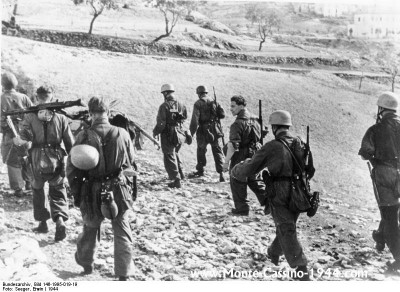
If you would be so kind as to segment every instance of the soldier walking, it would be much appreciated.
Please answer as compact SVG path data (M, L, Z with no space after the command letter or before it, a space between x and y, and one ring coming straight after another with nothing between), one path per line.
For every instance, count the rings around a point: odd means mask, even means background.
M123 129L110 124L108 118L108 105L100 98L92 97L88 104L90 117L92 122L91 127L78 134L74 148L79 145L86 144L95 148L98 152L98 163L92 163L93 167L88 167L84 164L91 159L93 155L80 155L88 158L84 161L77 162L81 165L73 164L72 152L68 157L67 168L68 180L72 189L76 205L80 207L84 224L82 233L78 236L77 247L75 258L76 262L84 268L84 274L90 274L93 270L94 255L100 236L100 226L106 216L111 221L114 237L114 268L115 274L122 282L129 279L132 256L132 237L129 219L129 214L136 196L132 178L126 175L126 170L131 170L135 164L133 144L127 131ZM112 212L108 209L114 201ZM105 210L103 204L107 205Z
M25 145L28 141L32 142L32 147L30 150L30 157L32 165L33 175L33 201L34 219L40 222L38 226L35 230L40 233L48 233L47 220L51 218L56 224L55 241L63 240L66 236L66 227L64 222L68 219L68 211L67 194L64 181L65 173L65 157L72 147L74 140L69 124L68 119L63 115L45 109L35 113L30 113L26 114L21 124L20 139L15 139L16 145ZM37 89L37 99L39 104L49 103L53 97L53 88L46 86L42 86ZM44 185L47 181L49 185L49 195L45 195ZM61 143L66 147L62 148ZM48 205L48 197L49 197L50 201Z
M292 151L296 157L303 157L305 147L301 139L293 136L289 131L289 127L292 126L291 117L290 113L286 111L276 111L271 114L269 119L275 139L265 144L262 148L257 151L251 159L247 159L233 168L231 172L231 184L232 192L238 186L245 183L248 178L266 170L272 182L271 186L268 185L267 194L271 209L272 216L276 226L276 236L268 250L268 254L273 264L278 265L280 257L283 253L291 268L296 268L296 273L294 278L300 280L309 280L307 265L307 259L304 253L301 245L297 238L296 223L300 213L290 208L289 204L291 196L291 185L295 172L295 168L292 156L283 143L285 143Z
M157 119L157 123L153 131L153 138L161 134L161 148L163 152L165 168L168 174L168 178L173 182L168 183L168 187L173 188L181 188L181 179L185 179L182 166L182 162L179 156L179 151L182 145L187 139L187 133L182 125L187 118L187 111L185 106L176 99L173 93L175 92L173 84L164 84L161 88L161 92L164 97L164 103L161 104L158 111Z
M376 198L381 214L381 223L378 232L373 233L374 240L377 241L377 248L384 249L384 243L386 243L395 261L387 264L390 270L400 270L400 229L399 222L400 200L400 134L400 118L397 113L399 104L399 97L395 94L391 92L385 92L378 97L378 114L376 124L370 127L363 137L359 154L364 160L369 160L373 167L372 175L377 191Z
M231 97L231 107L230 109L233 116L236 116L236 120L230 127L229 141L227 144L227 153L223 167L224 171L231 170L234 166L248 158L251 158L254 154L261 146L260 142L261 133L261 129L256 117L249 112L246 107L246 101L244 97L239 95ZM230 181L235 208L232 209L232 214L236 215L247 216L249 215L249 206L247 198L247 186L254 192L261 206L266 206L264 212L268 214L268 203L265 196L265 185L262 180L260 174L256 172L254 175L249 176L247 180L243 182L237 182L233 188L232 177Z
M194 177L204 176L204 168L207 162L206 158L207 146L209 144L211 145L212 153L214 158L216 171L219 173L219 178L220 182L224 182L223 169L224 157L222 147L222 139L223 133L218 124L218 120L225 118L225 112L219 103L209 97L207 88L204 86L198 86L196 92L199 98L194 105L190 127L190 131L192 136L197 132L196 138L197 140L197 161L196 170L198 170L189 176Z
M12 131L8 125L5 116L1 114L1 133L3 134L1 146L1 151L3 162L7 165L10 188L13 190L16 196L22 196L24 186L26 190L31 190L31 171L27 164L23 163L22 158L27 155L27 150L23 147L16 147L13 143L13 135ZM1 96L1 113L13 110L22 109L32 106L32 103L28 96L17 92L16 89L18 82L14 74L8 72L2 73L1 83L4 91ZM13 123L17 131L19 128L19 123L17 119L13 119Z

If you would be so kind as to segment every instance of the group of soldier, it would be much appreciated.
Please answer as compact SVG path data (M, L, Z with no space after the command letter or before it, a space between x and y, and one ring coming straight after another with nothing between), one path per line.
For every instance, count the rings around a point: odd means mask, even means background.
M134 185L128 171L135 168L133 143L127 131L110 124L108 117L109 106L102 98L92 97L88 104L91 126L73 137L67 117L57 112L44 110L24 115L21 121L13 120L20 132L14 136L2 115L1 121L3 162L7 164L10 184L16 196L21 196L24 189L32 189L34 217L39 223L36 232L48 233L47 220L52 219L56 224L55 242L66 238L66 222L68 218L67 192L63 179L67 177L75 205L80 208L83 219L83 231L78 237L75 261L84 268L84 273L92 273L95 250L100 236L100 226L105 217L111 219L114 236L114 248L115 274L121 281L129 278L132 255L132 236L128 216L135 198ZM224 172L229 171L229 179L234 206L230 214L234 216L249 216L249 202L247 198L247 186L254 192L266 215L271 214L276 226L276 236L266 253L274 265L279 265L280 256L284 255L291 268L296 269L294 279L309 280L307 259L297 236L296 223L302 211L293 207L293 190L300 176L305 175L308 181L313 177L315 170L312 164L304 164L306 145L303 140L289 132L292 122L290 112L281 110L271 113L269 121L274 139L261 146L260 139L263 132L257 117L247 110L245 97L236 95L230 98L230 112L237 117L230 127L229 141L223 146L223 132L220 120L226 117L224 109L216 100L209 97L206 86L198 86L196 92L198 99L194 105L189 131L185 126L187 109L174 95L175 90L173 84L164 84L161 88L164 101L159 108L153 137L161 136L161 145L170 188L181 188L185 176L178 152L184 143L191 144L195 133L197 142L197 160L196 171L188 175L189 178L202 177L205 173L207 147L210 143L220 183L225 181ZM382 250L386 243L395 259L388 267L395 270L400 268L400 236L399 219L400 195L399 164L400 154L400 119L396 114L399 101L398 96L392 93L383 93L378 100L379 109L377 123L368 130L363 140L359 154L374 165L374 175L377 188L377 198L382 217L380 226L373 237ZM2 112L30 107L32 103L28 97L16 91L17 81L13 74L7 72L2 75L3 93L1 97ZM96 162L90 167L81 164L91 156L83 154L74 160L72 148L78 149L79 145L95 149L98 154ZM37 103L42 104L52 101L53 89L47 85L37 88ZM105 198L113 202L115 208L108 212L103 210ZM21 163L21 154L28 153L30 163ZM48 196L44 191L45 181L49 184ZM311 153L308 148L308 158L312 161Z

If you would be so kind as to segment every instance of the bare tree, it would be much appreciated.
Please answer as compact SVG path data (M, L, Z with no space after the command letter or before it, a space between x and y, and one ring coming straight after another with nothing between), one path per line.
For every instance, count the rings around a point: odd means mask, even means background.
M281 20L278 15L274 12L270 12L266 13L260 13L257 18L258 28L258 32L261 39L259 47L259 51L261 51L263 43L266 41L267 36L272 36L273 34L273 30L276 29L278 30L280 26L281 22Z
M91 14L93 15L93 17L90 23L90 27L88 33L89 35L92 34L93 25L95 20L99 16L103 13L104 9L116 9L118 0L72 0L76 6L77 5L84 3L90 6L92 11L91 10Z
M249 4L245 6L246 11L245 18L247 20L251 22L251 25L255 25L253 24L256 23L258 19L259 9L257 5L258 4Z
M189 1L171 0L148 0L154 7L158 8L164 17L165 23L165 34L161 35L152 41L153 44L163 38L170 36L179 19L183 17L187 12L187 5Z
M400 51L397 51L394 45L392 44L393 43L386 45L383 50L380 51L375 57L378 63L382 66L384 71L390 75L391 87L392 92L394 92L395 88L395 84L400 72Z
M182 6L185 6L187 13L188 17L194 11L196 11L200 8L198 7L204 6L207 2L208 1L198 0L189 0L185 1L179 1Z

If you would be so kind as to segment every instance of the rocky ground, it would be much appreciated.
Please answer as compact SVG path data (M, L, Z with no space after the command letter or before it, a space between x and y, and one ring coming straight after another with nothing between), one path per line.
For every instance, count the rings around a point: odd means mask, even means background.
M241 277L242 280L290 280L289 276L274 278L278 271L289 273L290 269L283 257L278 266L274 266L266 256L266 249L275 237L274 224L270 216L265 216L262 209L255 201L255 196L251 193L251 213L249 217L233 217L228 214L232 204L228 183L219 183L217 175L213 173L203 178L186 180L181 190L171 190L166 187L165 173L162 166L161 153L148 150L138 152L139 176L139 194L131 218L134 241L132 248L134 252L133 280L212 280L235 279L245 271L258 271L263 275L256 278ZM75 263L73 255L76 249L76 238L83 228L79 210L71 206L67 240L58 243L54 242L55 225L50 222L50 232L46 234L36 234L31 231L36 225L33 219L31 202L32 198L29 194L21 198L14 197L8 189L7 174L1 173L0 197L0 273L2 280L104 280L113 280L113 239L110 221L103 222L101 241L96 255L95 272L90 275L81 275L82 268ZM314 280L400 280L400 274L386 272L386 262L392 258L387 249L381 253L376 252L370 237L371 228L378 225L376 206L354 207L341 200L333 198L332 194L323 193L321 208L313 219L301 214L298 225L299 238L310 262ZM197 271L218 271L222 274L193 274Z

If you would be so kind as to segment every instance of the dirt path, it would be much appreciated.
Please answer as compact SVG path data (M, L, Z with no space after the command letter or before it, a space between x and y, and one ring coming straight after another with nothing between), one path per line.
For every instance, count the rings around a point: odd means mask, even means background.
M168 190L165 186L164 174L159 153L145 151L139 154L139 164L140 168L139 185L140 193L130 220L134 236L134 257L133 280L144 280L221 279L223 276L191 275L191 271L227 271L226 277L235 278L234 274L228 274L231 268L233 273L249 270L261 271L267 275L267 280L274 280L273 276L276 271L290 271L286 261L281 260L279 267L275 267L266 257L266 249L274 237L275 229L271 216L264 216L261 207L256 204L253 193L249 195L251 202L251 214L248 218L234 217L227 215L232 205L228 183L217 183L218 177L213 174L203 179L185 180L182 190ZM300 218L298 226L299 237L310 263L315 280L400 280L400 275L386 273L385 262L392 258L387 250L378 254L374 249L367 225L377 225L378 217L375 206L356 208L338 199L331 198L328 194L323 194L321 210L312 220L303 214ZM0 174L2 199L0 207L4 208L8 219L7 227L9 232L15 234L23 234L36 239L49 260L49 264L53 272L64 280L113 280L113 249L111 225L107 219L104 223L101 242L96 254L95 270L93 274L85 276L81 274L82 269L75 263L73 255L76 249L76 239L82 228L79 211L75 208L71 208L67 239L58 243L54 242L54 224L50 223L50 233L43 235L35 234L31 230L36 224L33 220L31 201L32 197L15 198L5 190L7 178L5 174ZM289 280L287 276L279 280Z

